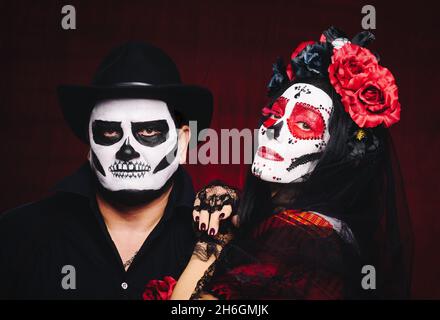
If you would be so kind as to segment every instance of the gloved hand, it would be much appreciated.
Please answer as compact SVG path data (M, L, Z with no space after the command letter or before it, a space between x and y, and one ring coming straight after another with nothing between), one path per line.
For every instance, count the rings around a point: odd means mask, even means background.
M221 250L233 237L234 231L238 225L238 219L237 212L239 197L238 190L227 185L219 181L214 181L199 191L196 196L194 204L193 217L195 224L196 233L199 241L194 252L197 256L203 260L207 260L213 254L217 256Z

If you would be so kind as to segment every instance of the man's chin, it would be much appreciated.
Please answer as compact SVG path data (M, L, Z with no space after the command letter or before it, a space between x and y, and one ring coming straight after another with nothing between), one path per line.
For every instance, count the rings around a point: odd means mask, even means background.
M134 207L147 204L158 198L167 191L171 187L174 180L174 175L159 189L155 190L132 190L130 189L114 191L108 189L103 186L98 182L97 185L97 191L102 198L114 206L119 207Z

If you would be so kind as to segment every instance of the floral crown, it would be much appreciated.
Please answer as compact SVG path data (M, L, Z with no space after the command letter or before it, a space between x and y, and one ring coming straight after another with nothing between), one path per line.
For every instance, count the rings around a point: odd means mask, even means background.
M387 128L400 120L400 104L398 100L398 90L393 74L387 69L379 64L379 57L364 47L376 38L369 31L364 31L356 35L351 41L340 31L334 27L330 28L323 32L319 42L309 41L301 43L291 54L291 60L287 68L280 57L273 66L273 75L268 85L269 96L273 96L283 87L291 81L309 78L327 78L336 91L341 97L341 101L346 111L359 128L372 128L383 125Z

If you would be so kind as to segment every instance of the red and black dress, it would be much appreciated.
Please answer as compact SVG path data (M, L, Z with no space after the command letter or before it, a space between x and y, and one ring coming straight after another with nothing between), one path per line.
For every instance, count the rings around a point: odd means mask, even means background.
M355 298L356 287L360 285L361 280L359 276L360 272L357 268L357 248L355 240L350 230L342 221L312 212L304 212L292 210L284 210L267 218L247 235L228 245L215 265L215 271L212 277L204 286L203 291L211 294L220 299L336 299Z

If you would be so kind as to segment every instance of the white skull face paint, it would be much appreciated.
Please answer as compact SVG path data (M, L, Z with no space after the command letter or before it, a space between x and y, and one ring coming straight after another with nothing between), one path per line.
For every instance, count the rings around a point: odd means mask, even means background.
M273 182L281 183L300 182L305 180L314 169L330 137L328 127L330 115L333 109L332 99L322 90L310 84L296 83L289 87L274 103L270 109L264 108L262 112L269 116L259 129L258 140L258 149L252 167L253 174L263 180Z
M179 164L178 157L178 139L176 127L165 102L157 100L137 99L119 99L103 101L97 104L92 111L89 123L89 137L91 149L90 163L101 185L106 189L111 191L132 190L140 191L149 190L158 190L163 186L177 169Z

